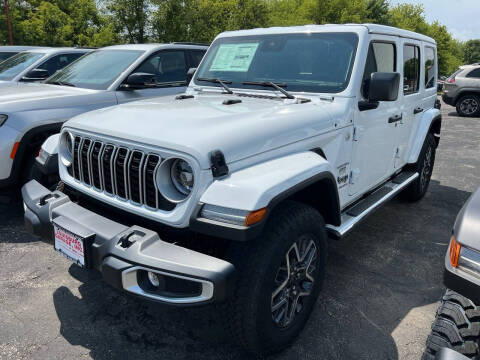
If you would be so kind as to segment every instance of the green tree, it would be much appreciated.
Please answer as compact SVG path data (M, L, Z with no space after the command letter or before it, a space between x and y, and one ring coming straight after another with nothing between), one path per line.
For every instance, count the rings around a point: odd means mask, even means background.
M470 40L465 43L464 48L464 57L465 63L470 64L476 63L480 62L480 39L478 40Z
M125 38L131 43L142 43L148 41L148 32L150 23L149 16L151 12L152 2L149 0L109 0L107 3L106 9L110 12L114 19L117 31L119 31L121 35L125 35Z

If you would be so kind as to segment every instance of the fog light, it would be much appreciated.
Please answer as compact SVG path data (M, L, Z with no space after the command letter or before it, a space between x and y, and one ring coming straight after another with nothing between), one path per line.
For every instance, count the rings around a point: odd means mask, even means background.
M160 283L160 279L159 279L158 275L152 272L148 272L148 274L147 275L150 282L154 287L159 287Z

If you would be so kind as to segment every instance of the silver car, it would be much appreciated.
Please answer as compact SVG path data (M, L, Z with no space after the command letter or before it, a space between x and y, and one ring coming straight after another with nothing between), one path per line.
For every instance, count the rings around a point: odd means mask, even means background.
M34 160L42 144L47 137L58 132L65 121L76 115L92 110L150 97L176 94L184 91L187 84L187 70L197 66L209 46L202 45L174 43L168 44L119 45L103 48L89 53L51 77L45 83L21 84L14 87L0 87L0 188L25 181L33 176Z
M93 50L90 49L78 48L56 48L42 47L20 52L0 63L0 86L11 86L18 82L36 82L43 81L65 67L85 54Z
M480 116L480 64L474 64L461 67L448 78L444 81L442 98L445 103L456 107L457 112L460 116L469 117L476 117Z

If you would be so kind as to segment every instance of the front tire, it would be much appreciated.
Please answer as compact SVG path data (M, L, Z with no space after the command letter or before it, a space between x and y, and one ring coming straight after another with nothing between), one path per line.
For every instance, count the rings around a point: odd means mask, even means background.
M453 291L447 290L437 311L435 322L432 327L432 331L427 340L426 347L422 360L434 360L437 353L441 348L446 347L454 350L473 360L480 360L480 307L476 306L473 302Z
M430 133L428 133L425 139L423 146L416 164L413 165L411 170L419 173L419 177L415 180L403 191L402 196L409 201L414 202L418 201L424 197L429 187L434 165L437 145L434 136Z
M226 326L236 341L252 353L263 355L279 351L290 345L303 328L310 315L323 283L327 246L327 237L323 218L316 210L304 204L288 201L278 207L271 215L263 235L248 243L241 244L233 249L232 260L237 270L237 278L233 296L224 307Z
M470 94L462 97L457 101L456 108L458 114L463 117L476 117L480 116L480 97Z

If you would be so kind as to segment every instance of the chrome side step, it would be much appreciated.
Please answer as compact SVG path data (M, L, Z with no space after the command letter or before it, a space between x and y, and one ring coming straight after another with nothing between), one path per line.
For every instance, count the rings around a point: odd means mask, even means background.
M359 202L343 211L341 215L341 220L342 222L340 226L327 225L327 231L336 238L342 237L350 231L367 216L382 205L391 199L412 182L420 175L418 173L408 172L410 173L405 172L398 175L390 181L386 183L367 197Z

